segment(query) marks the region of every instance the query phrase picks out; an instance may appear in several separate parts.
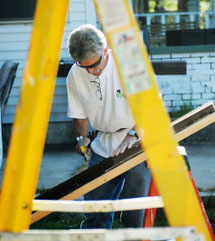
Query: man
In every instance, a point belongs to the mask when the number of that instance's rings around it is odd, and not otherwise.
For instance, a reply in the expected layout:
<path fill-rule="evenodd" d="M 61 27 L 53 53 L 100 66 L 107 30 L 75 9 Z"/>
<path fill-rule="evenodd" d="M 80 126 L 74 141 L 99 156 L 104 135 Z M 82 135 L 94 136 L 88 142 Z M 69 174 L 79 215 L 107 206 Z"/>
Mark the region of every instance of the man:
<path fill-rule="evenodd" d="M 67 79 L 68 107 L 68 117 L 73 119 L 75 125 L 77 136 L 83 136 L 84 144 L 91 147 L 91 158 L 89 167 L 111 156 L 116 156 L 124 152 L 127 148 L 131 148 L 139 139 L 134 129 L 135 124 L 120 83 L 120 82 L 111 51 L 107 46 L 106 38 L 103 33 L 92 25 L 83 25 L 71 32 L 68 41 L 69 52 L 75 63 L 69 72 Z M 147 191 L 144 187 L 149 185 L 150 173 L 143 163 L 125 173 L 102 185 L 84 196 L 85 200 L 101 200 L 118 199 L 123 189 L 123 197 L 130 198 L 144 196 Z M 113 220 L 113 213 L 92 213 L 86 215 L 86 219 L 83 224 L 83 228 L 111 228 Z M 125 227 L 141 227 L 143 220 L 143 210 L 129 211 L 123 213 L 122 220 Z M 88 128 L 88 119 L 90 124 L 98 133 L 95 139 L 90 144 L 90 140 L 87 136 Z"/>

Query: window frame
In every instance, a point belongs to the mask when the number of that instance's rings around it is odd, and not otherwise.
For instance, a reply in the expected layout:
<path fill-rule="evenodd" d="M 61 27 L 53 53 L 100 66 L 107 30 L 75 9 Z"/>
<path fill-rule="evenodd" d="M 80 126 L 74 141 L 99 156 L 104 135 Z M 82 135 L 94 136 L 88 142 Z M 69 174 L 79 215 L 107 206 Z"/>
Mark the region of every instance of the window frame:
<path fill-rule="evenodd" d="M 31 23 L 33 21 L 35 9 L 36 7 L 37 0 L 33 0 L 33 2 L 29 2 L 32 4 L 27 6 L 29 7 L 28 8 L 24 8 L 24 10 L 21 10 L 18 14 L 19 16 L 16 14 L 12 13 L 11 16 L 7 17 L 4 16 L 0 18 L 0 23 L 3 24 L 5 23 L 6 24 L 21 22 L 26 23 Z M 27 13 L 28 13 L 29 10 L 32 14 L 32 16 L 23 17 L 20 15 Z M 4 2 L 0 3 L 3 4 L 8 5 L 8 3 Z M 13 13 L 13 9 L 9 7 L 8 9 L 12 9 L 11 10 Z M 26 2 L 23 0 L 23 4 Z M 13 0 L 15 1 L 17 0 Z M 22 0 L 18 0 L 20 1 Z"/>

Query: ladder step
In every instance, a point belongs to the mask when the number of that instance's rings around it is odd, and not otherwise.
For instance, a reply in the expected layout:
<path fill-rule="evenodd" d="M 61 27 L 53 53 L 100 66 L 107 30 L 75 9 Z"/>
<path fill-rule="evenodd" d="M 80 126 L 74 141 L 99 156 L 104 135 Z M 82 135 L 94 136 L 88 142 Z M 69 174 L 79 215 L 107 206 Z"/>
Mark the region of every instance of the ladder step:
<path fill-rule="evenodd" d="M 101 229 L 91 229 L 57 230 L 29 230 L 24 232 L 18 233 L 0 233 L 1 241 L 6 241 L 10 240 L 17 241 L 42 241 L 40 240 L 49 241 L 57 240 L 72 241 L 111 241 L 134 240 L 166 240 L 175 239 L 180 237 L 182 240 L 197 241 L 205 241 L 202 235 L 197 233 L 195 227 L 166 227 L 164 228 L 136 228 L 122 229 L 109 230 Z"/>
<path fill-rule="evenodd" d="M 153 196 L 155 197 L 145 197 L 128 199 L 112 200 L 85 201 L 58 200 L 34 200 L 33 202 L 32 209 L 34 210 L 41 211 L 64 212 L 86 212 L 84 213 L 91 212 L 109 212 L 113 211 L 136 210 L 141 209 L 158 208 L 162 208 L 164 205 L 161 197 L 157 196 Z"/>

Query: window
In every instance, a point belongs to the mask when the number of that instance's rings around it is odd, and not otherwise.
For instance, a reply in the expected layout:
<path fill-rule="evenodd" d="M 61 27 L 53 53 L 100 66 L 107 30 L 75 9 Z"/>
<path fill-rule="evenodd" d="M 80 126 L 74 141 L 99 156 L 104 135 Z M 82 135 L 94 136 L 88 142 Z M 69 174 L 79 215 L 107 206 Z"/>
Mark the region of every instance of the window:
<path fill-rule="evenodd" d="M 17 20 L 28 20 L 33 19 L 34 12 L 36 3 L 36 0 L 0 0 L 0 21 Z"/>

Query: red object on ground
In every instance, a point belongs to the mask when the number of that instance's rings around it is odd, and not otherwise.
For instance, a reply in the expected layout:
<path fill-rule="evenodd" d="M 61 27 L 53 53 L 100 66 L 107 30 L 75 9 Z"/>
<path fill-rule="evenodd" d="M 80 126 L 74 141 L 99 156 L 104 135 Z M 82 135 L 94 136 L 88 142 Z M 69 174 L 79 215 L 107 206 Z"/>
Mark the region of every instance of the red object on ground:
<path fill-rule="evenodd" d="M 197 197 L 202 211 L 204 217 L 207 224 L 208 229 L 212 240 L 215 241 L 215 236 L 212 228 L 208 218 L 202 201 L 198 191 L 192 175 L 191 171 L 189 171 L 189 175 L 193 186 Z M 146 209 L 145 212 L 143 224 L 143 227 L 153 227 L 154 225 L 156 214 L 156 208 L 152 208 L 154 209 Z M 150 184 L 148 196 L 158 196 L 159 194 L 155 183 L 153 179 L 154 178 L 151 178 L 151 182 Z"/>

